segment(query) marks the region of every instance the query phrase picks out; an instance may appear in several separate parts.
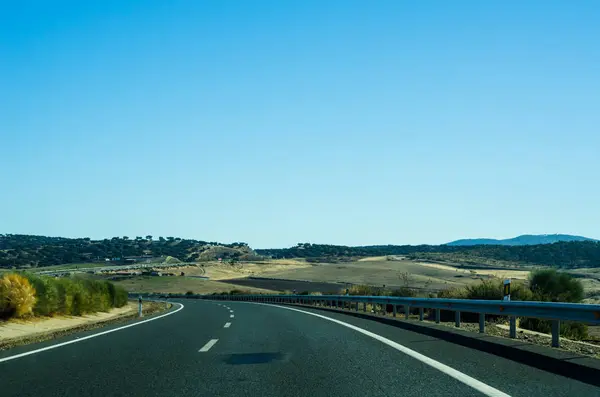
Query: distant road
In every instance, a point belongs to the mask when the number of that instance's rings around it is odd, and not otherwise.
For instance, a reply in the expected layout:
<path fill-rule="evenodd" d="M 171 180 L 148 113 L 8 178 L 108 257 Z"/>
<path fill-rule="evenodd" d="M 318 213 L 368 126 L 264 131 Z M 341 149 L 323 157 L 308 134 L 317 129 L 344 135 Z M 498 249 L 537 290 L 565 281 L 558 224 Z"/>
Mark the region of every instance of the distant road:
<path fill-rule="evenodd" d="M 339 283 L 317 282 L 296 280 L 256 277 L 246 277 L 248 278 L 227 279 L 223 281 L 229 284 L 233 284 L 248 287 L 267 289 L 277 291 L 283 291 L 287 290 L 291 291 L 295 290 L 299 293 L 306 291 L 312 292 L 331 293 L 338 294 L 347 284 Z"/>
<path fill-rule="evenodd" d="M 183 310 L 159 319 L 56 348 L 6 361 L 8 357 L 94 334 L 99 331 L 83 333 L 53 341 L 11 349 L 0 353 L 0 393 L 1 397 L 50 396 L 258 396 L 262 397 L 289 396 L 409 396 L 520 396 L 524 397 L 599 396 L 600 388 L 536 369 L 483 352 L 370 320 L 305 308 L 287 308 L 239 302 L 185 300 Z"/>

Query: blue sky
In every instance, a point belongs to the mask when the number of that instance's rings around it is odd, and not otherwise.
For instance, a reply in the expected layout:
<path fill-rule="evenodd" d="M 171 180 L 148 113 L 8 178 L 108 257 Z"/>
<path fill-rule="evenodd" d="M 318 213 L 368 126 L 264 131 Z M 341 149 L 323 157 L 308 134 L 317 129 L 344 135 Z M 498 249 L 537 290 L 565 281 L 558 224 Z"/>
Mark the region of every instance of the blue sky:
<path fill-rule="evenodd" d="M 595 1 L 322 1 L 123 1 L 22 1 L 4 5 L 0 20 L 0 232 L 98 238 L 127 235 L 175 236 L 225 242 L 244 241 L 255 247 L 282 247 L 304 242 L 354 245 L 440 243 L 464 237 L 509 237 L 525 233 L 570 233 L 600 238 L 600 45 L 600 5 Z"/>

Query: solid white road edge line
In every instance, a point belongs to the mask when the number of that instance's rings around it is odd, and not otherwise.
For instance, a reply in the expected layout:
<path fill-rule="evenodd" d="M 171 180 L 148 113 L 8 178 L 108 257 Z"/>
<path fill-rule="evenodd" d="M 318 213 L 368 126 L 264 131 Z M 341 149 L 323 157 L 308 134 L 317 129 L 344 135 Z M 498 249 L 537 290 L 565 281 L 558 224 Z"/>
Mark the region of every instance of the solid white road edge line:
<path fill-rule="evenodd" d="M 162 315 L 138 322 L 101 332 L 65 342 L 60 343 L 42 348 L 22 353 L 16 355 L 3 358 L 0 358 L 0 363 L 3 362 L 8 361 L 30 355 L 53 349 L 67 345 L 80 342 L 85 340 L 104 335 L 121 330 L 139 325 L 162 318 L 176 313 L 183 309 L 184 305 L 180 303 L 176 302 L 171 303 L 180 305 L 180 307 L 175 310 Z"/>
<path fill-rule="evenodd" d="M 231 322 L 227 322 L 226 324 L 225 322 L 224 328 L 229 328 L 231 326 Z"/>
<path fill-rule="evenodd" d="M 319 314 L 294 308 L 282 306 L 252 302 L 243 302 L 254 304 L 279 308 L 294 311 L 321 318 L 338 324 L 354 330 L 358 332 L 371 337 L 433 368 L 438 370 L 468 386 L 469 386 L 489 397 L 509 397 L 511 396 L 459 371 L 413 350 L 405 346 L 379 335 L 348 323 Z"/>
<path fill-rule="evenodd" d="M 200 352 L 206 352 L 210 350 L 218 341 L 218 339 L 212 339 L 204 345 L 199 351 Z"/>

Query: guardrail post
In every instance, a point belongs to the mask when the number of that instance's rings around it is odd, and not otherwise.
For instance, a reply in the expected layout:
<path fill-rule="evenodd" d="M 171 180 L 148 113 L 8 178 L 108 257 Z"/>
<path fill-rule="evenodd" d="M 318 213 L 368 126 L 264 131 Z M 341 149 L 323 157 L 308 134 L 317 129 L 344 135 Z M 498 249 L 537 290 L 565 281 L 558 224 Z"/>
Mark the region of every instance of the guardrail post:
<path fill-rule="evenodd" d="M 485 314 L 483 313 L 479 313 L 479 333 L 485 333 Z"/>
<path fill-rule="evenodd" d="M 424 321 L 424 309 L 425 308 L 421 307 L 419 309 L 419 321 Z"/>
<path fill-rule="evenodd" d="M 438 325 L 440 323 L 441 313 L 440 309 L 434 309 L 436 310 L 435 313 L 435 321 Z"/>
<path fill-rule="evenodd" d="M 355 311 L 359 312 L 357 311 L 359 311 L 359 302 L 356 302 L 355 305 Z"/>
<path fill-rule="evenodd" d="M 363 312 L 367 312 L 367 302 L 365 302 L 367 301 L 363 302 Z"/>
<path fill-rule="evenodd" d="M 405 305 L 405 319 L 408 320 L 409 318 L 410 311 L 410 307 L 409 305 Z"/>
<path fill-rule="evenodd" d="M 460 327 L 460 313 L 459 311 L 455 311 L 455 327 Z"/>
<path fill-rule="evenodd" d="M 516 338 L 516 317 L 514 316 L 510 316 L 509 321 L 509 337 L 512 338 Z"/>
<path fill-rule="evenodd" d="M 556 348 L 560 347 L 560 320 L 552 320 L 552 347 L 556 347 Z"/>
<path fill-rule="evenodd" d="M 397 305 L 395 304 L 393 304 L 393 317 L 396 317 L 397 313 Z"/>

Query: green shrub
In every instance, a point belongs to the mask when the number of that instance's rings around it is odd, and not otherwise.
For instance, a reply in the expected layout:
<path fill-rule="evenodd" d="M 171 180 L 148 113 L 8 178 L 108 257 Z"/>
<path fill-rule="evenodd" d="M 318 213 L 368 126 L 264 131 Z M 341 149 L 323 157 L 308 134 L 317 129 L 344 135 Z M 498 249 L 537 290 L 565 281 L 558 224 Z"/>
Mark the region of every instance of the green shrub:
<path fill-rule="evenodd" d="M 126 290 L 121 287 L 116 286 L 112 283 L 106 281 L 108 292 L 110 297 L 111 307 L 122 307 L 126 305 L 128 300 L 128 295 Z"/>
<path fill-rule="evenodd" d="M 377 287 L 366 285 L 353 285 L 348 288 L 348 295 L 367 296 L 378 296 L 386 294 L 382 289 Z M 334 292 L 333 294 L 346 295 L 346 288 L 342 288 L 339 292 Z"/>
<path fill-rule="evenodd" d="M 480 283 L 470 285 L 466 286 L 464 294 L 466 299 L 487 300 L 502 300 L 503 296 L 502 285 L 502 281 L 498 280 L 485 280 Z"/>
<path fill-rule="evenodd" d="M 417 295 L 417 291 L 413 289 L 406 287 L 401 287 L 401 288 L 393 290 L 389 293 L 389 296 L 402 297 L 416 297 Z"/>
<path fill-rule="evenodd" d="M 450 288 L 448 289 L 442 290 L 437 292 L 437 298 L 448 299 L 466 299 L 466 291 L 465 289 L 457 288 Z"/>
<path fill-rule="evenodd" d="M 90 300 L 89 292 L 84 288 L 83 284 L 78 280 L 72 282 L 73 299 L 72 310 L 72 314 L 78 316 L 91 312 L 90 304 Z"/>
<path fill-rule="evenodd" d="M 489 300 L 503 300 L 503 280 L 485 280 L 480 283 L 469 285 L 465 287 L 464 296 L 465 299 Z M 511 301 L 527 301 L 532 299 L 532 293 L 523 283 L 515 282 L 511 282 Z"/>
<path fill-rule="evenodd" d="M 58 297 L 59 303 L 59 313 L 67 315 L 73 315 L 74 313 L 73 309 L 74 287 L 72 281 L 69 279 L 58 279 L 56 284 L 57 284 Z"/>
<path fill-rule="evenodd" d="M 479 283 L 469 285 L 463 288 L 455 288 L 439 291 L 436 297 L 447 299 L 463 299 L 486 300 L 503 300 L 503 280 L 484 280 Z M 511 300 L 516 301 L 524 301 L 532 299 L 532 292 L 522 283 L 513 282 L 511 285 Z M 461 312 L 461 321 L 468 322 L 478 322 L 479 318 L 479 313 Z M 455 315 L 453 311 L 442 310 L 440 314 L 442 321 L 454 321 Z M 495 319 L 502 316 L 492 315 L 486 315 L 486 319 Z M 430 316 L 433 316 L 433 311 L 430 311 Z"/>
<path fill-rule="evenodd" d="M 111 306 L 110 297 L 107 285 L 107 283 L 103 281 L 92 280 L 88 279 L 84 279 L 82 282 L 84 286 L 84 289 L 88 291 L 89 295 L 89 299 L 88 306 L 89 304 L 88 312 L 106 312 L 110 310 Z"/>
<path fill-rule="evenodd" d="M 45 316 L 51 316 L 59 313 L 59 292 L 57 286 L 57 282 L 54 278 L 25 273 L 24 275 L 36 290 L 36 296 L 37 300 L 32 312 L 36 315 Z"/>
<path fill-rule="evenodd" d="M 103 281 L 75 278 L 64 278 L 56 279 L 49 277 L 27 274 L 26 276 L 35 287 L 37 300 L 34 310 L 34 314 L 47 316 L 56 314 L 73 315 L 81 315 L 100 311 L 105 312 L 114 307 L 121 307 L 127 304 L 128 296 L 125 290 L 107 281 Z"/>
<path fill-rule="evenodd" d="M 546 269 L 532 272 L 529 277 L 532 300 L 541 301 L 564 302 L 580 302 L 584 297 L 583 287 L 580 281 L 565 273 L 558 272 L 554 269 Z M 566 338 L 571 339 L 579 340 L 588 338 L 588 329 L 587 325 L 583 323 L 565 321 L 560 324 L 560 335 Z M 529 330 L 545 333 L 551 333 L 551 321 L 533 318 L 525 318 L 520 320 L 520 327 Z"/>
<path fill-rule="evenodd" d="M 568 339 L 577 340 L 588 339 L 588 327 L 585 323 L 565 321 L 560 323 L 560 335 Z M 551 333 L 551 321 L 534 318 L 522 318 L 519 325 L 522 328 L 547 334 Z"/>
<path fill-rule="evenodd" d="M 544 270 L 540 270 L 530 273 L 530 288 L 536 298 L 541 301 L 564 302 L 580 302 L 584 297 L 584 293 L 583 286 L 579 280 L 575 279 L 566 273 L 558 272 L 554 269 L 548 269 Z"/>
<path fill-rule="evenodd" d="M 234 289 L 229 292 L 229 295 L 247 295 L 251 294 L 250 291 L 246 290 Z M 227 294 L 226 292 L 225 294 Z"/>

